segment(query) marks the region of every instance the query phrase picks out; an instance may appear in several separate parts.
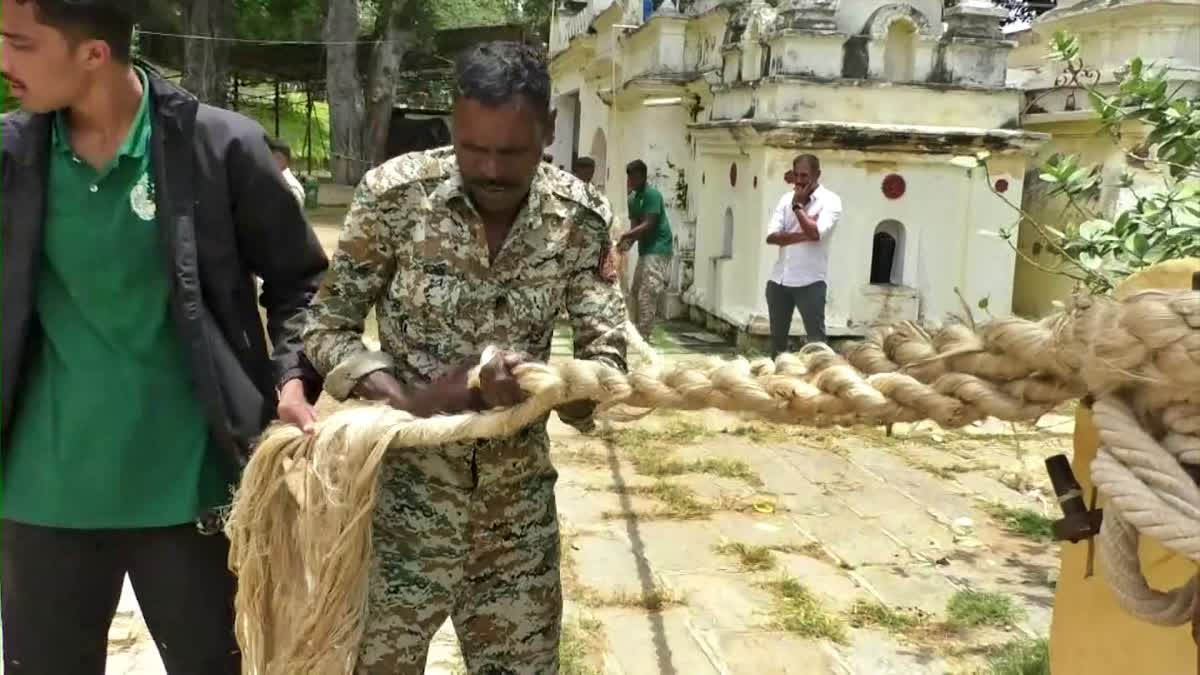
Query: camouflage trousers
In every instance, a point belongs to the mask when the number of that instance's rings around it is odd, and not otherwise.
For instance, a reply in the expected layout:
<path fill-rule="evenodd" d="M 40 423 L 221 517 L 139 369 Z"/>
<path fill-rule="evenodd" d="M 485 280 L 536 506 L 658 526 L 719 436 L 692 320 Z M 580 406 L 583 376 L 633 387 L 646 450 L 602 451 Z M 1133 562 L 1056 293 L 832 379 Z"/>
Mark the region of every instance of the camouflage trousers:
<path fill-rule="evenodd" d="M 631 315 L 639 333 L 648 341 L 651 336 L 662 297 L 668 286 L 672 257 L 668 255 L 640 255 L 637 260 L 632 287 L 633 303 Z"/>
<path fill-rule="evenodd" d="M 393 450 L 383 470 L 381 490 L 373 521 L 375 554 L 378 562 L 371 579 L 367 627 L 356 670 L 357 675 L 421 675 L 424 671 L 430 640 L 449 615 L 452 620 L 469 672 L 475 675 L 543 675 L 557 672 L 562 600 L 559 571 L 560 552 L 554 488 L 557 475 L 548 457 L 548 441 L 543 428 L 523 431 L 513 438 L 451 445 L 430 449 Z"/>

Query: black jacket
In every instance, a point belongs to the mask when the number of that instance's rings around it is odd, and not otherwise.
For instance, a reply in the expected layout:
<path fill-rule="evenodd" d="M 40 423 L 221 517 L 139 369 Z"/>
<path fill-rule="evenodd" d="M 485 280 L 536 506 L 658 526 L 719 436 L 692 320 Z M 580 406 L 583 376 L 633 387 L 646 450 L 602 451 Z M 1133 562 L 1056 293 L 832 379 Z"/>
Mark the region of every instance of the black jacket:
<path fill-rule="evenodd" d="M 172 281 L 171 312 L 175 329 L 189 357 L 194 392 L 203 406 L 216 443 L 241 465 L 264 427 L 275 417 L 277 386 L 290 379 L 303 378 L 310 402 L 320 394 L 322 380 L 303 354 L 300 333 L 305 310 L 329 261 L 274 163 L 261 125 L 236 113 L 204 105 L 183 90 L 152 74 L 150 80 L 152 126 L 151 151 L 163 261 Z M 0 452 L 6 445 L 11 422 L 20 409 L 22 373 L 42 338 L 34 301 L 41 260 L 52 115 L 18 112 L 4 115 L 0 124 L 0 380 Z M 261 302 L 267 314 L 268 344 L 257 307 L 255 275 L 263 280 Z"/>

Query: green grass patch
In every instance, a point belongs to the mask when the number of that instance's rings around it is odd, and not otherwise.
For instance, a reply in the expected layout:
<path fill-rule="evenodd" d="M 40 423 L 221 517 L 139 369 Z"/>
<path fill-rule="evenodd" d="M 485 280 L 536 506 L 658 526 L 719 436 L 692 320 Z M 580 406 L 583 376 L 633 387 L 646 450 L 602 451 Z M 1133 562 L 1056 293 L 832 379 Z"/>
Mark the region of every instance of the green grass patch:
<path fill-rule="evenodd" d="M 672 335 L 662 325 L 658 325 L 653 328 L 652 333 L 647 342 L 655 348 L 662 349 L 678 348 L 678 343 Z"/>
<path fill-rule="evenodd" d="M 717 552 L 723 555 L 736 558 L 743 569 L 754 571 L 763 571 L 773 569 L 776 563 L 775 557 L 770 547 L 764 546 L 755 546 L 737 542 L 729 542 L 713 547 Z"/>
<path fill-rule="evenodd" d="M 987 657 L 988 668 L 983 675 L 1050 675 L 1049 647 L 1047 638 L 1018 640 L 996 647 Z"/>
<path fill-rule="evenodd" d="M 597 662 L 602 661 L 605 637 L 601 621 L 588 617 L 580 617 L 577 621 L 564 622 L 559 647 L 559 674 L 564 675 L 601 675 L 601 669 Z"/>
<path fill-rule="evenodd" d="M 967 590 L 955 592 L 947 604 L 948 625 L 955 628 L 965 628 L 983 626 L 1003 627 L 1014 624 L 1024 618 L 1024 610 L 1009 597 L 1001 594 Z"/>
<path fill-rule="evenodd" d="M 1026 508 L 1012 508 L 998 503 L 989 507 L 989 513 L 1009 531 L 1013 533 L 1023 535 L 1038 541 L 1048 542 L 1053 540 L 1053 521 L 1040 513 Z"/>
<path fill-rule="evenodd" d="M 681 446 L 691 445 L 717 435 L 702 425 L 680 420 L 673 420 L 662 429 L 656 430 L 628 427 L 602 432 L 602 438 L 617 448 L 623 456 L 629 459 L 640 474 L 660 478 L 689 474 L 707 474 L 743 480 L 753 486 L 762 485 L 761 480 L 746 461 L 738 459 L 716 457 L 692 460 L 683 460 L 673 457 L 674 450 Z"/>
<path fill-rule="evenodd" d="M 308 158 L 305 154 L 305 139 L 307 120 L 305 97 L 303 93 L 292 92 L 280 95 L 280 136 L 288 143 L 292 151 L 291 167 L 294 173 L 301 174 L 308 172 Z M 324 102 L 314 102 L 313 112 L 311 146 L 312 166 L 315 174 L 328 171 L 330 127 L 328 103 Z M 239 102 L 238 111 L 258 121 L 269 135 L 275 135 L 275 124 L 273 96 L 262 96 L 263 92 L 256 92 L 254 98 L 247 97 Z"/>
<path fill-rule="evenodd" d="M 848 620 L 853 627 L 872 626 L 883 628 L 892 632 L 904 632 L 925 625 L 929 619 L 928 614 L 918 609 L 912 608 L 892 608 L 878 602 L 860 600 L 851 607 L 848 613 Z"/>
<path fill-rule="evenodd" d="M 682 599 L 676 594 L 668 589 L 655 585 L 654 587 L 637 592 L 604 592 L 591 588 L 582 587 L 574 594 L 579 602 L 590 607 L 614 607 L 637 608 L 653 611 L 660 611 L 665 608 L 682 604 Z"/>
<path fill-rule="evenodd" d="M 744 438 L 754 444 L 768 444 L 784 442 L 791 440 L 798 435 L 797 430 L 782 425 L 766 422 L 756 422 L 752 424 L 741 425 L 725 432 L 733 436 Z"/>
<path fill-rule="evenodd" d="M 702 425 L 684 421 L 675 421 L 658 430 L 635 427 L 626 427 L 603 432 L 604 439 L 623 449 L 637 449 L 686 445 L 715 435 Z"/>
<path fill-rule="evenodd" d="M 791 632 L 804 637 L 823 638 L 839 643 L 846 643 L 846 625 L 840 618 L 827 612 L 816 597 L 800 581 L 787 577 L 765 584 L 775 597 L 774 622 L 777 628 Z"/>
<path fill-rule="evenodd" d="M 660 481 L 651 486 L 637 486 L 618 489 L 619 493 L 649 497 L 662 502 L 660 508 L 648 513 L 632 513 L 621 511 L 606 511 L 601 516 L 607 519 L 620 519 L 631 515 L 642 518 L 688 520 L 708 517 L 713 511 L 713 507 L 697 498 L 694 491 L 685 486 L 664 481 Z"/>

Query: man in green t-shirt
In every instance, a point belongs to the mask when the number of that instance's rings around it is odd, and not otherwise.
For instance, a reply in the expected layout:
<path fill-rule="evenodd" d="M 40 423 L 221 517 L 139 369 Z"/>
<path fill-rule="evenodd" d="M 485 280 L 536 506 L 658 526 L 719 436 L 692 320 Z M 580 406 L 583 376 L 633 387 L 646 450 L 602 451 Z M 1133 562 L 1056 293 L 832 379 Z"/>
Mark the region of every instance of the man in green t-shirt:
<path fill-rule="evenodd" d="M 0 69 L 23 109 L 0 117 L 0 168 L 3 285 L 0 289 L 0 454 L 4 484 L 0 499 L 0 601 L 4 670 L 11 675 L 103 675 L 108 631 L 127 575 L 168 673 L 231 675 L 241 672 L 233 609 L 236 582 L 228 567 L 229 545 L 218 519 L 256 436 L 274 418 L 311 429 L 322 379 L 302 353 L 299 326 L 328 260 L 273 161 L 261 126 L 238 114 L 207 106 L 131 59 L 134 13 L 127 0 L 0 0 Z M 256 308 L 255 278 L 261 279 L 267 332 Z"/>
<path fill-rule="evenodd" d="M 647 340 L 651 337 L 660 303 L 668 285 L 673 251 L 673 235 L 661 193 L 647 182 L 648 173 L 646 164 L 638 159 L 626 165 L 630 229 L 619 239 L 618 247 L 622 254 L 638 243 L 638 258 L 631 291 L 633 296 L 631 315 L 640 334 Z"/>

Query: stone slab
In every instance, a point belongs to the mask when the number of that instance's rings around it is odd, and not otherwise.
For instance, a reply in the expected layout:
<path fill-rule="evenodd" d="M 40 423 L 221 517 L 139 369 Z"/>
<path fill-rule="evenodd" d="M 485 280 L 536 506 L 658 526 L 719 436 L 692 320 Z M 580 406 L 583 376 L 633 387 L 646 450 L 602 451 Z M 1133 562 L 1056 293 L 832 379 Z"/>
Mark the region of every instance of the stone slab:
<path fill-rule="evenodd" d="M 719 635 L 720 650 L 731 675 L 845 675 L 847 671 L 839 665 L 839 656 L 827 643 L 798 637 L 787 633 L 750 633 L 724 632 Z"/>
<path fill-rule="evenodd" d="M 868 567 L 854 571 L 860 576 L 882 597 L 884 603 L 895 608 L 918 608 L 939 619 L 944 618 L 947 604 L 958 588 L 931 565 L 919 565 Z"/>
<path fill-rule="evenodd" d="M 883 631 L 871 629 L 858 629 L 851 631 L 850 644 L 837 647 L 850 673 L 877 675 L 943 675 L 947 673 L 962 672 L 937 654 L 931 647 L 902 642 L 895 637 Z"/>
<path fill-rule="evenodd" d="M 625 675 L 723 675 L 694 636 L 694 630 L 689 625 L 689 614 L 686 609 L 678 608 L 658 613 L 648 613 L 630 610 L 612 609 L 596 610 L 593 615 L 603 623 L 609 652 L 609 662 L 616 671 Z"/>
<path fill-rule="evenodd" d="M 793 521 L 803 532 L 810 533 L 841 560 L 853 567 L 859 567 L 864 565 L 897 564 L 909 562 L 910 555 L 882 533 L 876 526 L 839 504 L 831 503 L 825 515 L 803 515 L 791 514 Z"/>
<path fill-rule="evenodd" d="M 701 630 L 730 631 L 748 631 L 760 629 L 769 623 L 772 599 L 770 594 L 755 582 L 756 575 L 729 573 L 689 574 L 671 574 L 667 579 L 669 586 L 686 598 L 687 607 L 695 627 Z"/>
<path fill-rule="evenodd" d="M 778 553 L 776 556 L 779 573 L 797 579 L 820 598 L 825 606 L 831 611 L 842 612 L 847 611 L 857 600 L 873 598 L 870 594 L 857 583 L 848 572 L 827 561 L 803 555 Z"/>

